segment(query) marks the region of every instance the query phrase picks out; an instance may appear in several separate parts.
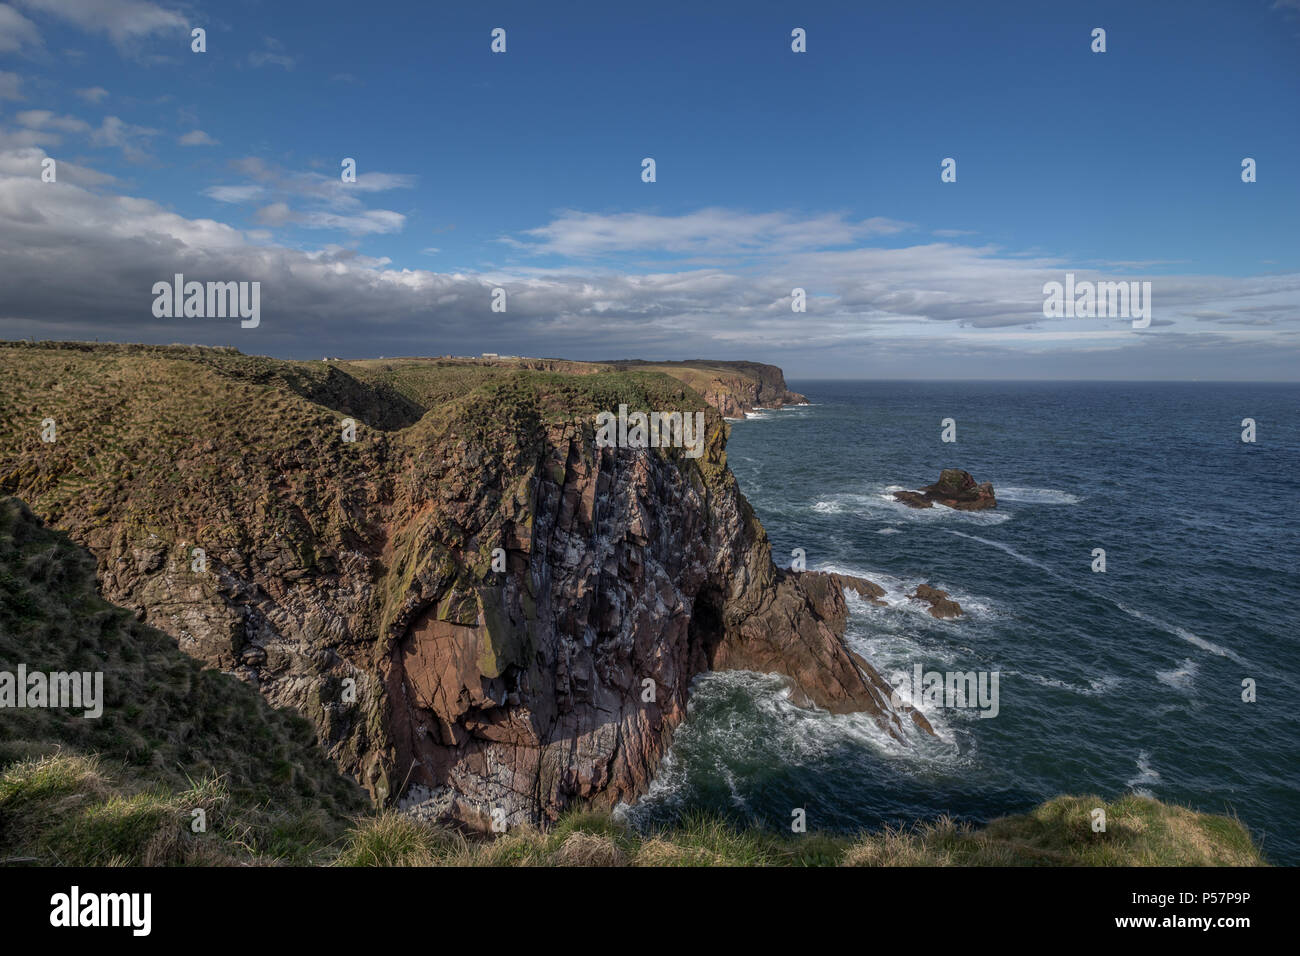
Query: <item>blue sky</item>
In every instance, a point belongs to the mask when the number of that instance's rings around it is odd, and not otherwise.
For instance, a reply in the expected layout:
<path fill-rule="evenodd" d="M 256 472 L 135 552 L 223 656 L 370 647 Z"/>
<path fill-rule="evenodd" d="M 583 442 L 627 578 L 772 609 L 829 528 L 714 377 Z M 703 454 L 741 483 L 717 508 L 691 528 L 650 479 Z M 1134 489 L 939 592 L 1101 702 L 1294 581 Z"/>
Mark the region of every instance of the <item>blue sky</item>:
<path fill-rule="evenodd" d="M 0 336 L 232 344 L 247 352 L 299 357 L 502 352 L 576 357 L 745 358 L 776 362 L 798 377 L 1299 378 L 1300 359 L 1300 0 L 1207 3 L 563 4 L 154 3 L 143 0 L 11 0 L 0 4 L 0 282 Z M 1045 320 L 1042 284 L 1069 271 L 1083 278 L 1151 280 L 1154 322 L 1146 330 L 1117 319 Z M 264 320 L 257 330 L 219 319 L 154 319 L 149 287 L 179 271 L 191 279 L 261 281 Z M 790 312 L 792 287 L 808 289 L 808 313 Z M 339 182 L 341 158 L 357 159 L 358 182 Z M 40 160 L 59 162 L 59 182 L 40 183 Z M 192 27 L 207 29 L 207 53 L 190 52 Z M 494 287 L 510 294 L 504 315 L 488 309 Z M 942 158 L 957 159 L 957 182 L 940 182 Z M 806 29 L 808 53 L 790 51 L 792 28 Z M 506 53 L 489 51 L 493 27 L 506 29 Z M 641 158 L 655 158 L 657 182 L 641 182 Z M 1258 182 L 1242 183 L 1240 162 L 1256 159 Z M 1090 51 L 1092 28 L 1106 29 L 1106 53 Z"/>

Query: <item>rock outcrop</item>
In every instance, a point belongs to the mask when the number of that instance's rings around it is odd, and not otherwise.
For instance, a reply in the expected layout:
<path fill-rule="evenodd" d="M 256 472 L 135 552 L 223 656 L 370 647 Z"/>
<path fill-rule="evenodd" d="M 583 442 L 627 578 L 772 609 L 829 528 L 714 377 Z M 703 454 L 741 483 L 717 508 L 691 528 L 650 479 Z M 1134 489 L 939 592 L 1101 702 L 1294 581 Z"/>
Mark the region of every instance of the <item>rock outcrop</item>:
<path fill-rule="evenodd" d="M 950 599 L 947 592 L 921 583 L 908 598 L 929 604 L 929 613 L 937 619 L 948 619 L 957 617 L 962 615 L 962 609 L 959 603 Z"/>
<path fill-rule="evenodd" d="M 201 349 L 44 345 L 0 347 L 0 373 L 8 382 L 0 417 L 0 493 L 14 493 L 96 555 L 103 594 L 176 638 L 183 651 L 256 687 L 273 704 L 294 708 L 312 721 L 328 754 L 378 800 L 477 828 L 552 819 L 573 803 L 612 804 L 642 795 L 685 712 L 691 678 L 709 668 L 751 668 L 785 674 L 796 700 L 836 711 L 865 711 L 894 736 L 929 728 L 921 715 L 891 708 L 888 683 L 844 644 L 844 582 L 824 574 L 780 572 L 772 563 L 768 539 L 725 464 L 726 426 L 696 394 L 663 375 L 418 365 L 353 376 L 347 364 L 287 363 Z M 596 449 L 593 417 L 620 404 L 706 413 L 706 449 L 698 460 L 677 449 Z M 57 442 L 42 442 L 39 427 L 46 417 L 58 422 Z M 406 405 L 390 415 L 385 389 L 398 389 Z M 344 410 L 355 420 L 356 441 L 341 440 Z M 320 405 L 326 395 L 347 409 Z"/>
<path fill-rule="evenodd" d="M 828 576 L 844 591 L 851 591 L 876 606 L 884 607 L 888 604 L 881 599 L 886 591 L 878 585 L 864 578 L 836 573 L 832 573 Z"/>
<path fill-rule="evenodd" d="M 894 493 L 894 499 L 913 508 L 928 508 L 937 503 L 953 509 L 971 511 L 995 508 L 997 504 L 992 484 L 988 482 L 978 483 L 968 472 L 958 469 L 943 469 L 938 481 L 917 491 L 899 491 Z"/>

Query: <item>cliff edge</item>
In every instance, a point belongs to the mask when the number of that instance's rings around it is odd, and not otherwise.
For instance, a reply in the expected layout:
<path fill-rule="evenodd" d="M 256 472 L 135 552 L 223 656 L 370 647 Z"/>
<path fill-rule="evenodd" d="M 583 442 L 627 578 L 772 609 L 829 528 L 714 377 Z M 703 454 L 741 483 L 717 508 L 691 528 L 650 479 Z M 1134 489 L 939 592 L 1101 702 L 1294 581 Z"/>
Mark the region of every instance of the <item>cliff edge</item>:
<path fill-rule="evenodd" d="M 864 710 L 895 737 L 925 731 L 924 722 L 889 707 L 889 685 L 843 644 L 844 596 L 828 575 L 781 573 L 772 563 L 767 537 L 725 464 L 726 427 L 717 410 L 676 379 L 644 368 L 584 371 L 431 363 L 290 363 L 213 349 L 42 343 L 0 346 L 0 371 L 9 383 L 0 417 L 0 493 L 16 495 L 95 555 L 103 595 L 176 639 L 182 650 L 311 719 L 328 754 L 379 801 L 476 828 L 551 820 L 572 804 L 610 805 L 642 795 L 685 712 L 690 679 L 707 668 L 750 668 L 787 675 L 797 700 L 837 711 Z M 706 440 L 699 458 L 680 448 L 596 448 L 594 415 L 620 406 L 703 414 Z"/>

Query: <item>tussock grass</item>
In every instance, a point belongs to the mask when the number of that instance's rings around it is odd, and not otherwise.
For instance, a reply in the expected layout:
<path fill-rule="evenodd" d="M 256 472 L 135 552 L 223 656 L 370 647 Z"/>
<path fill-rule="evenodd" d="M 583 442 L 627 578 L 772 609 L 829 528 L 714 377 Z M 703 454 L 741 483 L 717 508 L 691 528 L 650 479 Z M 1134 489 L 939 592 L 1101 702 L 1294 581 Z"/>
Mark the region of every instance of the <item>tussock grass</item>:
<path fill-rule="evenodd" d="M 234 796 L 223 778 L 212 775 L 178 788 L 150 779 L 130 767 L 93 756 L 61 752 L 9 764 L 0 774 L 0 865 L 111 866 L 222 866 L 326 863 L 337 857 L 341 825 L 319 808 L 303 805 L 256 804 Z M 196 832 L 194 810 L 204 811 L 204 826 Z M 378 865 L 378 858 L 366 858 L 366 865 Z"/>
<path fill-rule="evenodd" d="M 546 831 L 526 826 L 492 838 L 471 838 L 391 812 L 360 821 L 348 834 L 337 865 L 598 867 L 657 866 L 1266 866 L 1241 822 L 1131 794 L 1108 803 L 1094 797 L 1062 797 L 1046 802 L 1029 813 L 1001 818 L 980 829 L 945 818 L 907 828 L 848 836 L 817 833 L 786 835 L 754 828 L 739 828 L 705 815 L 688 816 L 678 827 L 642 835 L 601 812 L 586 811 L 569 814 Z M 1092 833 L 1090 816 L 1094 807 L 1106 808 L 1107 832 Z"/>

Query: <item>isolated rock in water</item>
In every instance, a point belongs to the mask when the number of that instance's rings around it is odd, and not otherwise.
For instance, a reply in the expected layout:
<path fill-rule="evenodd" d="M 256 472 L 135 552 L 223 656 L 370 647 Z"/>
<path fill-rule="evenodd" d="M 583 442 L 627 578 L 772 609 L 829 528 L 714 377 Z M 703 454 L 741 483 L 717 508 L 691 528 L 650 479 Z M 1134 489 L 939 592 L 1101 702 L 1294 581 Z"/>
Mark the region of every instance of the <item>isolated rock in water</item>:
<path fill-rule="evenodd" d="M 971 511 L 995 508 L 997 503 L 991 482 L 977 483 L 968 472 L 958 469 L 943 469 L 938 481 L 917 491 L 900 491 L 894 493 L 895 499 L 909 506 L 919 508 L 931 507 L 935 502 L 954 509 Z"/>
<path fill-rule="evenodd" d="M 908 597 L 912 599 L 930 603 L 929 613 L 936 618 L 941 619 L 954 618 L 960 616 L 963 612 L 959 603 L 948 598 L 948 592 L 922 584 Z"/>

